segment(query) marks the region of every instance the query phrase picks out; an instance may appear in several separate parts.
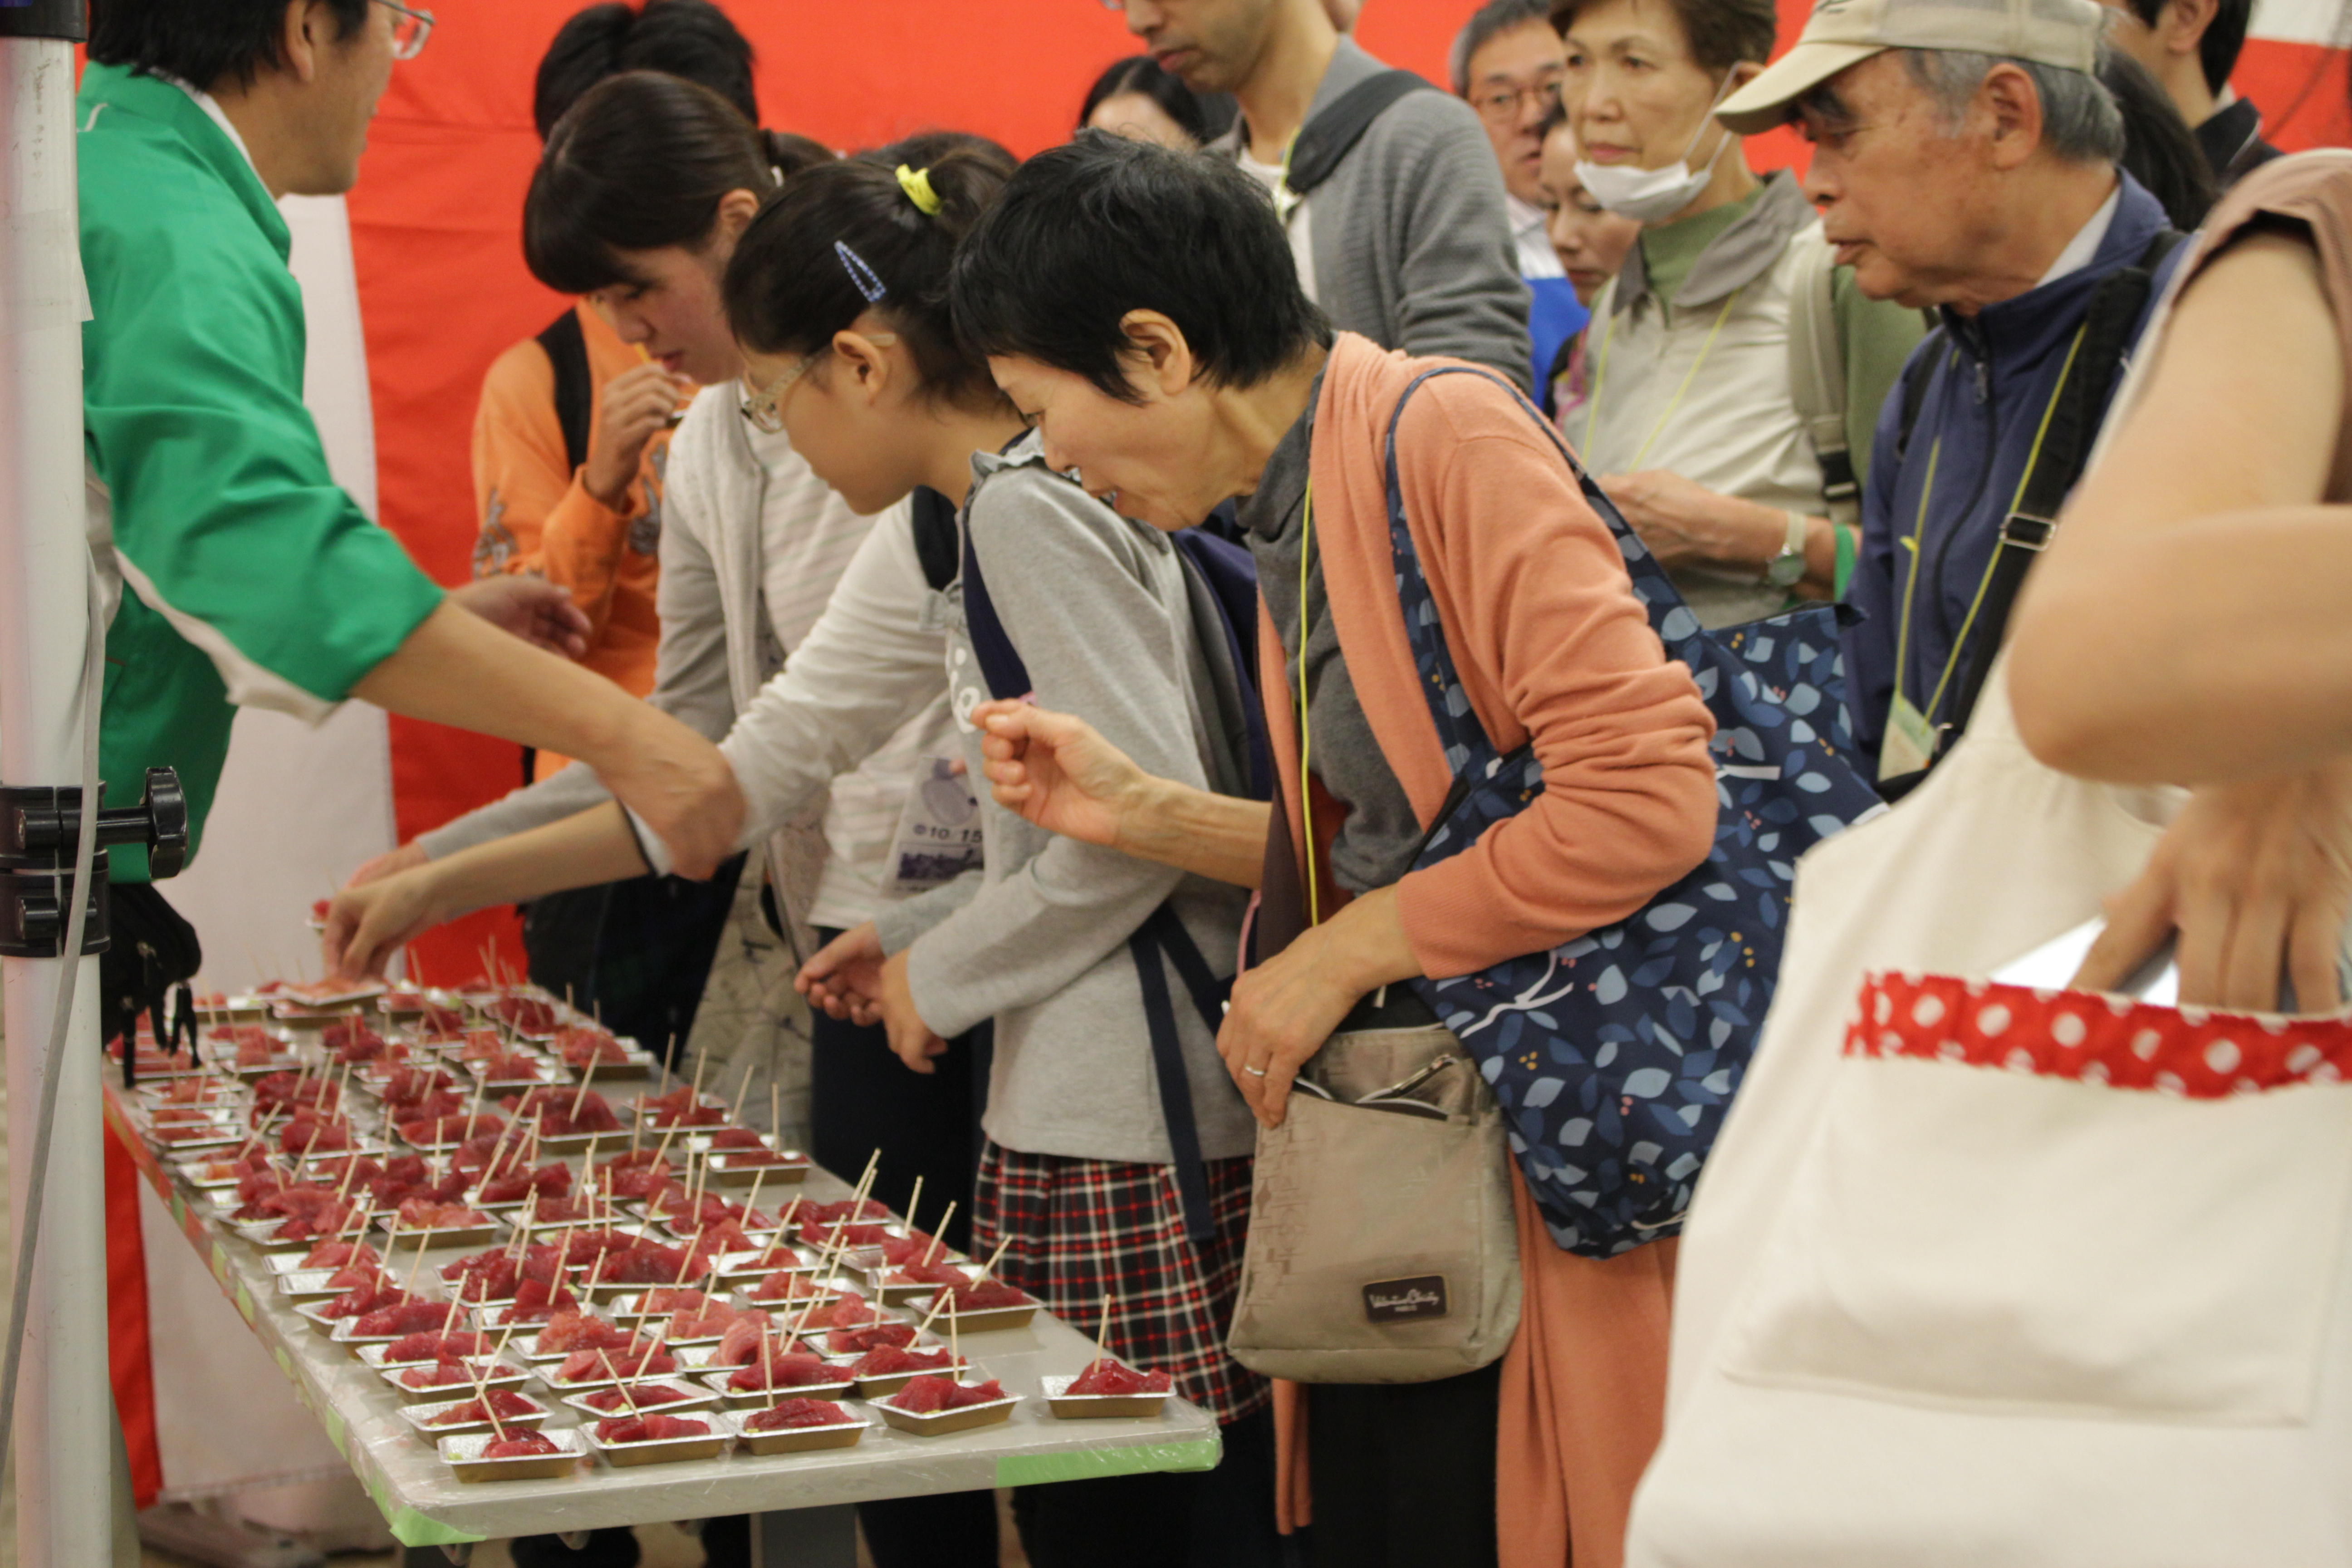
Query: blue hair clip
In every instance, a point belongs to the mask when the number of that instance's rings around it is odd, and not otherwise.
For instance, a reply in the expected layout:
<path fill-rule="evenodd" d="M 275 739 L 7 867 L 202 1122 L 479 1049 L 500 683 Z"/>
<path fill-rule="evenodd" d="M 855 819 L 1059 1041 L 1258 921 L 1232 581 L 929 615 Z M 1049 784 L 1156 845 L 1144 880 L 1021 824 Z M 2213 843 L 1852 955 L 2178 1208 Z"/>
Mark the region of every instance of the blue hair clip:
<path fill-rule="evenodd" d="M 854 284 L 870 305 L 880 301 L 887 292 L 885 284 L 868 265 L 844 242 L 836 240 L 835 249 Z"/>

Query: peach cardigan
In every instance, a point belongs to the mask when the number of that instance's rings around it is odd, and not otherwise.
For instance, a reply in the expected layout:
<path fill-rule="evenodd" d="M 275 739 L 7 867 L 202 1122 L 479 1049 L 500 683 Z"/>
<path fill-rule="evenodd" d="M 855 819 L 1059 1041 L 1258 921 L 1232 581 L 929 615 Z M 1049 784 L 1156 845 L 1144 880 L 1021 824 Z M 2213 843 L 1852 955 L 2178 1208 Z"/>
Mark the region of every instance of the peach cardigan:
<path fill-rule="evenodd" d="M 1624 918 L 1699 862 L 1712 842 L 1717 796 L 1707 746 L 1713 724 L 1685 667 L 1665 660 L 1610 535 L 1527 405 L 1490 376 L 1443 375 L 1416 391 L 1397 432 L 1399 481 L 1409 527 L 1473 710 L 1503 752 L 1532 740 L 1547 780 L 1544 795 L 1469 849 L 1397 884 L 1404 930 L 1427 974 L 1469 973 Z M 1672 1243 L 1655 1244 L 1606 1263 L 1570 1256 L 1549 1241 L 1521 1189 L 1518 1197 L 1525 1296 L 1521 1331 L 1505 1363 L 1498 1450 L 1499 1535 L 1505 1568 L 1615 1568 L 1633 1488 L 1657 1438 L 1663 1406 Z M 1400 397 L 1417 373 L 1451 361 L 1409 358 L 1343 332 L 1333 346 L 1318 406 L 1311 458 L 1315 539 L 1340 647 L 1370 727 L 1424 826 L 1442 807 L 1453 779 L 1417 678 L 1395 589 L 1385 494 L 1385 436 Z M 1280 641 L 1264 623 L 1258 646 L 1272 742 L 1294 843 L 1301 842 L 1297 738 Z"/>

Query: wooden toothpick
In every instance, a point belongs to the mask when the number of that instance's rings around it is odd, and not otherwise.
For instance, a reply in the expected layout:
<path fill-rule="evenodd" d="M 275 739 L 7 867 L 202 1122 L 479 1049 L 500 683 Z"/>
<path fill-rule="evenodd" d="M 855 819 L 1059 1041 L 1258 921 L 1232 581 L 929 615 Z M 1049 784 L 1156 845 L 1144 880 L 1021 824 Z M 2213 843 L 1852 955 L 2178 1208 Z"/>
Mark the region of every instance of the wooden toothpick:
<path fill-rule="evenodd" d="M 1089 1363 L 1087 1372 L 1091 1372 L 1098 1365 L 1107 1350 L 1108 1328 L 1113 1300 L 1111 1293 L 1106 1292 L 1102 1299 L 1097 1338 L 1097 1354 L 1094 1361 Z"/>
<path fill-rule="evenodd" d="M 958 1205 L 957 1201 L 951 1200 L 938 1226 L 923 1260 L 923 1266 L 928 1268 L 935 1262 L 943 1242 L 945 1231 L 951 1223 L 953 1215 Z"/>

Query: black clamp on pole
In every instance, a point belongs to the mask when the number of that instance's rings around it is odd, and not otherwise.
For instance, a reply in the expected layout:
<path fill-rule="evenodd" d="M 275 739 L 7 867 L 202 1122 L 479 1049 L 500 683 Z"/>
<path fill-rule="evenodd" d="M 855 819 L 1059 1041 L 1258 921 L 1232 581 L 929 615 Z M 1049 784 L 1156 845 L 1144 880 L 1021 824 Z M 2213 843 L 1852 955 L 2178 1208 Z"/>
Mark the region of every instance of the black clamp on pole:
<path fill-rule="evenodd" d="M 86 41 L 88 35 L 88 0 L 22 0 L 16 4 L 0 3 L 0 37 L 14 37 Z"/>
<path fill-rule="evenodd" d="M 81 807 L 80 789 L 69 787 L 0 787 L 0 956 L 54 959 L 62 955 Z M 160 880 L 176 875 L 185 864 L 189 845 L 187 805 L 174 769 L 154 768 L 147 770 L 145 795 L 137 805 L 109 811 L 102 805 L 97 816 L 98 847 L 137 844 L 148 847 L 151 878 Z M 109 948 L 106 861 L 101 853 L 94 858 L 82 953 L 100 953 Z"/>

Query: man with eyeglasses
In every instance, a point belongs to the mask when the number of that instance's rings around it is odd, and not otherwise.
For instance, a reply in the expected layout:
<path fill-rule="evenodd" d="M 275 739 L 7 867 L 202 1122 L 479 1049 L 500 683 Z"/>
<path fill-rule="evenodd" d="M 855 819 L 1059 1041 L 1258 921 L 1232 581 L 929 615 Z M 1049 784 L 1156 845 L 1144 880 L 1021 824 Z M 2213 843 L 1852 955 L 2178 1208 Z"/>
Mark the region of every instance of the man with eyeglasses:
<path fill-rule="evenodd" d="M 1454 41 L 1449 60 L 1452 87 L 1476 112 L 1500 166 L 1518 268 L 1530 291 L 1529 332 L 1538 399 L 1549 410 L 1551 371 L 1563 344 L 1581 330 L 1588 317 L 1547 234 L 1549 216 L 1540 175 L 1544 124 L 1558 105 L 1566 67 L 1563 41 L 1549 22 L 1547 0 L 1487 0 L 1466 22 Z"/>
<path fill-rule="evenodd" d="M 1242 110 L 1232 132 L 1211 144 L 1266 186 L 1284 222 L 1305 290 L 1338 327 L 1417 355 L 1449 355 L 1492 366 L 1526 389 L 1532 384 L 1527 291 L 1515 259 L 1500 177 L 1475 114 L 1410 72 L 1389 69 L 1334 25 L 1333 9 L 1351 20 L 1357 6 L 1318 0 L 1102 0 L 1118 10 L 1158 63 L 1197 91 L 1233 93 Z"/>
<path fill-rule="evenodd" d="M 563 592 L 534 578 L 501 577 L 444 595 L 331 479 L 319 434 L 303 403 L 304 311 L 278 197 L 348 191 L 394 62 L 421 49 L 433 18 L 389 0 L 94 0 L 88 65 L 77 102 L 81 257 L 91 309 L 82 334 L 90 537 L 111 605 L 102 728 L 103 777 L 132 791 L 150 765 L 178 769 L 197 838 L 217 784 L 236 705 L 270 707 L 318 723 L 348 698 L 589 759 L 621 798 L 639 803 L 690 874 L 706 876 L 730 849 L 741 800 L 717 750 L 688 729 L 574 664 L 587 622 Z M 116 852 L 111 877 L 133 907 L 152 900 L 142 851 Z"/>

